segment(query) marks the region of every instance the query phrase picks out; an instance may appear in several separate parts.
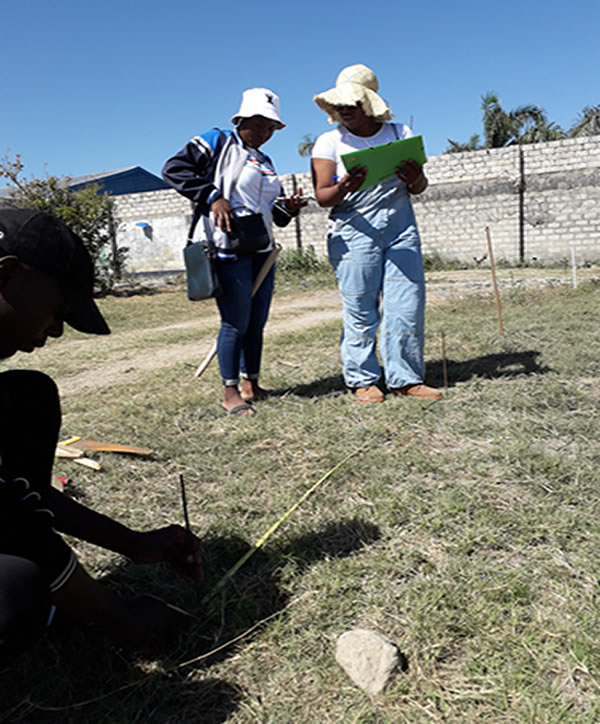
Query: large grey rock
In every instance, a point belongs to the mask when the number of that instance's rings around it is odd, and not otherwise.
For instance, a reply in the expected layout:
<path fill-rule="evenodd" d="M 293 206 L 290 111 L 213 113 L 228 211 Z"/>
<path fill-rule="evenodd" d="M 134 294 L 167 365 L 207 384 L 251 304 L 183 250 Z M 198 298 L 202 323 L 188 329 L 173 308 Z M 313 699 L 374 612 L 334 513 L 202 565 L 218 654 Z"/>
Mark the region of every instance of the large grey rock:
<path fill-rule="evenodd" d="M 363 629 L 353 629 L 342 634 L 338 637 L 336 649 L 336 660 L 349 676 L 355 684 L 371 695 L 380 694 L 401 664 L 400 654 L 397 647 L 383 635 L 377 632 Z"/>

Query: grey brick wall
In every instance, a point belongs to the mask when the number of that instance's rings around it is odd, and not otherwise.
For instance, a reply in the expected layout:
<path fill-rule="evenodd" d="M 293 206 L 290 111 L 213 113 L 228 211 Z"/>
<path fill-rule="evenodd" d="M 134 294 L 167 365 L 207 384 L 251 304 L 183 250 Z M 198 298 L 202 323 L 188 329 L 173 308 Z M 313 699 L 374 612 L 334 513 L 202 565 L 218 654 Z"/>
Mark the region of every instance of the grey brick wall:
<path fill-rule="evenodd" d="M 487 253 L 485 226 L 490 227 L 496 259 L 555 261 L 570 257 L 571 246 L 575 246 L 577 262 L 600 259 L 600 136 L 439 156 L 429 159 L 425 169 L 430 182 L 427 192 L 413 199 L 425 253 L 438 253 L 445 257 L 470 261 Z M 181 252 L 191 216 L 191 203 L 174 191 L 165 190 L 116 197 L 119 221 L 118 243 L 129 248 L 129 267 L 131 271 L 156 271 L 182 269 Z M 327 212 L 312 202 L 302 213 L 299 222 L 275 231 L 276 239 L 284 248 L 313 247 L 318 255 L 326 254 Z M 309 172 L 280 177 L 286 193 L 291 193 L 295 185 L 312 194 L 312 185 Z M 150 225 L 150 229 L 136 225 L 144 222 Z"/>

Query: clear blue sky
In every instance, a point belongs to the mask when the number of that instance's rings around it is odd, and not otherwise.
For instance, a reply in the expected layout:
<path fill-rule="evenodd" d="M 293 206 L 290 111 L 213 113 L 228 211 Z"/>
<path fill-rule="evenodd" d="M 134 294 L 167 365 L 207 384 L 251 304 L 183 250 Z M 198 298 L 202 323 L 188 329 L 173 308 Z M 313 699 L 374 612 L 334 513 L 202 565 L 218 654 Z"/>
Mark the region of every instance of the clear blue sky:
<path fill-rule="evenodd" d="M 505 0 L 499 3 L 437 0 L 419 3 L 318 0 L 301 2 L 159 0 L 0 0 L 2 91 L 0 102 L 0 156 L 8 149 L 22 154 L 28 174 L 79 175 L 137 165 L 159 174 L 163 161 L 194 135 L 215 126 L 228 127 L 231 115 L 238 109 L 242 89 L 255 86 L 268 87 L 280 95 L 283 119 L 288 125 L 265 146 L 280 173 L 308 171 L 308 160 L 298 157 L 297 147 L 304 134 L 317 134 L 329 129 L 325 115 L 312 101 L 313 95 L 334 85 L 337 73 L 346 65 L 363 62 L 378 73 L 381 94 L 388 100 L 399 122 L 414 119 L 414 131 L 423 135 L 429 156 L 444 152 L 448 138 L 463 141 L 481 130 L 480 95 L 494 90 L 507 110 L 528 102 L 542 106 L 551 119 L 564 127 L 572 124 L 583 107 L 600 103 L 599 62 L 600 1 L 596 0 L 544 0 Z"/>

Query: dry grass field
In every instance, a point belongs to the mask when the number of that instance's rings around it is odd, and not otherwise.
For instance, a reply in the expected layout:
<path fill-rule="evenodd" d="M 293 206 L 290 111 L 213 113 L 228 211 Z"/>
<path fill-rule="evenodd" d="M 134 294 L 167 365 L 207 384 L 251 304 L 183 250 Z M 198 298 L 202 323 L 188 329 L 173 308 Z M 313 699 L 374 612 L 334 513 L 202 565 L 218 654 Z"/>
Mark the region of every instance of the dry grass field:
<path fill-rule="evenodd" d="M 560 272 L 540 282 L 540 270 L 500 271 L 504 334 L 499 334 L 495 305 L 486 271 L 428 273 L 427 382 L 443 385 L 442 332 L 446 343 L 448 391 L 440 404 L 390 398 L 375 407 L 358 403 L 344 390 L 339 363 L 340 306 L 331 284 L 280 280 L 266 337 L 263 384 L 273 392 L 254 418 L 233 419 L 221 413 L 216 363 L 197 381 L 192 374 L 214 339 L 219 324 L 211 302 L 189 303 L 177 285 L 129 297 L 111 297 L 100 301 L 114 334 L 94 340 L 71 331 L 32 356 L 15 357 L 2 366 L 40 368 L 57 379 L 64 404 L 63 437 L 74 435 L 153 448 L 148 458 L 93 452 L 101 473 L 58 460 L 55 473 L 71 477 L 66 493 L 140 530 L 183 520 L 178 479 L 184 474 L 192 528 L 203 539 L 207 592 L 305 491 L 349 454 L 356 453 L 328 478 L 211 600 L 200 603 L 196 591 L 166 568 L 140 566 L 79 541 L 72 542 L 87 569 L 124 596 L 148 591 L 193 613 L 197 618 L 164 652 L 150 659 L 119 648 L 92 629 L 52 629 L 36 648 L 0 676 L 0 722 L 153 723 L 204 722 L 267 723 L 526 722 L 594 722 L 600 719 L 599 511 L 600 285 L 592 269 L 574 291 Z M 380 630 L 397 644 L 408 663 L 382 695 L 372 699 L 356 687 L 334 661 L 336 637 L 353 626 Z"/>

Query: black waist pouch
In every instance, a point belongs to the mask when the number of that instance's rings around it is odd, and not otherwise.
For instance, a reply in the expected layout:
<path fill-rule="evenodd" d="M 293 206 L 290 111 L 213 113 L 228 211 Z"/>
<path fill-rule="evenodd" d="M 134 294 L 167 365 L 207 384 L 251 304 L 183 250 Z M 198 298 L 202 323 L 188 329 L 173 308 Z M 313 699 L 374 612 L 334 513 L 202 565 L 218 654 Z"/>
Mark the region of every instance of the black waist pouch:
<path fill-rule="evenodd" d="M 231 230 L 228 234 L 231 245 L 231 250 L 238 255 L 248 255 L 267 248 L 271 242 L 261 213 L 253 213 L 244 216 L 234 217 L 231 221 Z"/>

